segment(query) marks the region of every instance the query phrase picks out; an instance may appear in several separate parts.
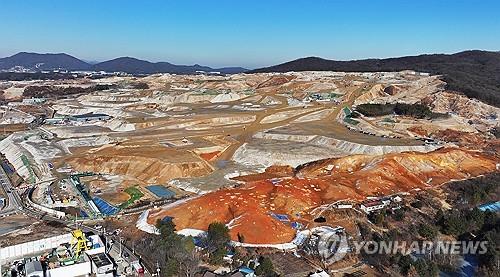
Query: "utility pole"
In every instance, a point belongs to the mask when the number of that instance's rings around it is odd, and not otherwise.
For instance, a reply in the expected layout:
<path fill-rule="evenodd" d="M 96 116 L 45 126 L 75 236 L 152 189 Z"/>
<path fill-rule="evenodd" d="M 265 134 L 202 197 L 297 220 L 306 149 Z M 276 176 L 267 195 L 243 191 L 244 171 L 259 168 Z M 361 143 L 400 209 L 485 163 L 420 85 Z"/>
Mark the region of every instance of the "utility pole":
<path fill-rule="evenodd" d="M 78 215 L 79 214 L 75 213 L 75 222 L 74 220 L 75 229 L 78 229 L 78 225 L 77 220 Z"/>
<path fill-rule="evenodd" d="M 109 241 L 107 236 L 106 235 L 106 229 L 107 228 L 103 227 L 103 235 L 102 233 L 105 243 L 105 248 L 106 246 L 105 251 L 107 253 L 109 253 L 111 249 L 110 241 Z"/>
<path fill-rule="evenodd" d="M 118 241 L 120 244 L 120 259 L 122 256 L 122 239 L 119 235 L 118 237 Z"/>

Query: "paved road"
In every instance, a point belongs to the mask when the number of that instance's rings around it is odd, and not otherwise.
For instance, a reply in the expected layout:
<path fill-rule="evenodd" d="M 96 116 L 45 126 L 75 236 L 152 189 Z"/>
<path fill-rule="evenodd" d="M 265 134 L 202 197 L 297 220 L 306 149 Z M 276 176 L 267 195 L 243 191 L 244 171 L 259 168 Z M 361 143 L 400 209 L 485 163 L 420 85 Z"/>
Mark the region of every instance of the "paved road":
<path fill-rule="evenodd" d="M 71 228 L 76 228 L 75 224 L 72 220 L 60 219 L 38 210 L 33 207 L 26 205 L 22 200 L 18 192 L 13 186 L 4 170 L 0 166 L 0 185 L 7 195 L 7 204 L 5 208 L 0 211 L 0 216 L 4 216 L 3 217 L 21 212 L 27 216 L 40 220 L 53 221 L 61 223 Z M 132 251 L 123 244 L 122 245 L 122 259 L 126 261 L 129 264 L 134 261 L 139 259 Z M 91 232 L 97 234 L 101 234 L 100 231 L 92 227 L 81 224 L 77 226 L 86 232 Z M 118 237 L 114 236 L 108 236 L 107 240 L 111 239 L 116 243 L 114 243 L 118 248 L 121 243 Z M 145 277 L 152 276 L 146 271 L 144 275 Z"/>
<path fill-rule="evenodd" d="M 0 185 L 5 192 L 7 196 L 7 203 L 4 209 L 0 210 L 0 216 L 7 216 L 18 212 L 23 209 L 23 205 L 20 196 L 17 191 L 13 186 L 10 180 L 2 167 L 0 167 Z"/>

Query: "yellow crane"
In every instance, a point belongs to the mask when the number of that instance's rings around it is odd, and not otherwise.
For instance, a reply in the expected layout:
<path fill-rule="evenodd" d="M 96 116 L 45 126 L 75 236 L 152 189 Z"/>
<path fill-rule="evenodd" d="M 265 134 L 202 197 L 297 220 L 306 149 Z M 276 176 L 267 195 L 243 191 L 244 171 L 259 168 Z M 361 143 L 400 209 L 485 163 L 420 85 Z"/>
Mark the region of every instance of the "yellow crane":
<path fill-rule="evenodd" d="M 89 250 L 88 241 L 85 235 L 81 229 L 77 229 L 72 231 L 73 236 L 71 240 L 71 244 L 73 251 L 73 258 L 75 259 L 79 258 L 83 251 Z"/>

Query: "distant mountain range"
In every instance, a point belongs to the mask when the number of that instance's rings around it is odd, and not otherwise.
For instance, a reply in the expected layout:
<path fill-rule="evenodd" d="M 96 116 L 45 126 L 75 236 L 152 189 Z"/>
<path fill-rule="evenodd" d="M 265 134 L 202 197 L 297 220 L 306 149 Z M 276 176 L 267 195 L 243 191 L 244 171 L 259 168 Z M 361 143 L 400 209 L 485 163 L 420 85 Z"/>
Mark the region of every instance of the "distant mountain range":
<path fill-rule="evenodd" d="M 166 62 L 151 62 L 130 57 L 122 57 L 94 64 L 86 62 L 64 53 L 56 54 L 44 54 L 21 52 L 12 56 L 0 59 L 0 70 L 7 70 L 17 67 L 36 71 L 60 69 L 71 70 L 89 70 L 113 72 L 124 72 L 132 74 L 172 73 L 181 74 L 189 74 L 198 71 L 212 72 L 216 71 L 226 74 L 231 74 L 244 72 L 249 73 L 298 71 L 328 71 L 361 72 L 392 71 L 412 70 L 434 74 L 443 75 L 443 80 L 447 82 L 447 89 L 461 92 L 470 97 L 478 99 L 495 106 L 500 107 L 500 52 L 495 52 L 472 50 L 451 54 L 439 54 L 399 57 L 399 58 L 354 60 L 350 61 L 336 61 L 313 57 L 303 58 L 273 66 L 249 71 L 241 67 L 212 68 L 207 66 L 196 65 L 177 65 Z"/>
<path fill-rule="evenodd" d="M 51 54 L 45 54 L 21 52 L 9 57 L 0 58 L 0 70 L 9 70 L 17 67 L 36 71 L 60 69 L 73 71 L 78 70 L 89 70 L 113 72 L 124 72 L 132 74 L 174 73 L 179 74 L 184 74 L 195 73 L 196 71 L 219 72 L 226 74 L 231 74 L 245 72 L 247 69 L 240 67 L 213 68 L 196 64 L 194 65 L 177 65 L 166 62 L 158 62 L 154 63 L 147 61 L 129 57 L 122 57 L 111 60 L 93 64 L 81 60 L 65 53 Z"/>
<path fill-rule="evenodd" d="M 166 62 L 157 62 L 155 63 L 130 57 L 122 57 L 92 65 L 95 70 L 99 70 L 111 72 L 118 72 L 116 71 L 139 74 L 164 73 L 173 73 L 184 74 L 195 73 L 196 71 L 215 72 L 213 71 L 229 74 L 239 73 L 248 71 L 248 69 L 237 67 L 213 68 L 206 66 L 202 66 L 197 64 L 193 65 L 177 65 Z"/>
<path fill-rule="evenodd" d="M 68 70 L 86 70 L 90 69 L 91 65 L 85 62 L 74 57 L 63 53 L 59 54 L 43 54 L 33 53 L 21 52 L 12 56 L 4 58 L 0 58 L 0 70 L 7 70 L 16 67 L 22 67 L 26 69 L 37 70 L 67 69 Z"/>
<path fill-rule="evenodd" d="M 248 73 L 303 71 L 327 71 L 360 72 L 394 71 L 411 70 L 434 74 L 443 75 L 443 79 L 447 84 L 447 89 L 461 92 L 470 97 L 478 99 L 498 107 L 500 106 L 500 52 L 481 51 L 477 50 L 472 50 L 451 54 L 439 54 L 399 57 L 400 58 L 375 59 L 370 59 L 346 61 L 341 61 L 329 60 L 316 57 L 311 57 L 303 58 L 273 66 L 249 71 Z"/>

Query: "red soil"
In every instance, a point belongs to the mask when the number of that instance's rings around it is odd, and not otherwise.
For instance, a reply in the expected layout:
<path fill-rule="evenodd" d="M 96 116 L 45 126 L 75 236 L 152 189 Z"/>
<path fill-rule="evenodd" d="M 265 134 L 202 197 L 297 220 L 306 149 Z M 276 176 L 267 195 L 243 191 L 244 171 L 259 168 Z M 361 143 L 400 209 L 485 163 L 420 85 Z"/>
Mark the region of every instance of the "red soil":
<path fill-rule="evenodd" d="M 216 157 L 222 152 L 220 151 L 213 151 L 215 152 L 203 153 L 199 154 L 200 157 L 207 161 L 210 161 Z"/>
<path fill-rule="evenodd" d="M 273 86 L 277 86 L 282 85 L 296 78 L 295 76 L 285 76 L 282 75 L 278 76 L 273 76 L 267 80 L 261 83 L 256 87 L 258 89 Z"/>
<path fill-rule="evenodd" d="M 294 168 L 290 166 L 282 166 L 275 165 L 268 167 L 263 173 L 251 174 L 243 176 L 240 176 L 232 178 L 232 180 L 247 182 L 257 181 L 277 178 L 290 177 L 294 176 Z"/>
<path fill-rule="evenodd" d="M 170 209 L 153 211 L 150 215 L 149 222 L 153 223 L 166 216 L 172 216 L 178 229 L 191 228 L 205 230 L 212 221 L 231 223 L 230 233 L 233 240 L 237 240 L 238 233 L 243 235 L 246 243 L 272 244 L 290 242 L 296 233 L 288 223 L 278 221 L 269 213 L 285 214 L 293 221 L 308 222 L 312 220 L 311 210 L 321 205 L 344 199 L 363 200 L 367 196 L 386 195 L 418 188 L 426 188 L 439 185 L 452 179 L 468 178 L 496 170 L 497 159 L 475 152 L 450 148 L 427 153 L 417 153 L 411 152 L 378 156 L 357 155 L 336 159 L 329 159 L 311 163 L 299 169 L 296 176 L 270 180 L 251 181 L 238 188 L 224 189 L 206 194 Z"/>

